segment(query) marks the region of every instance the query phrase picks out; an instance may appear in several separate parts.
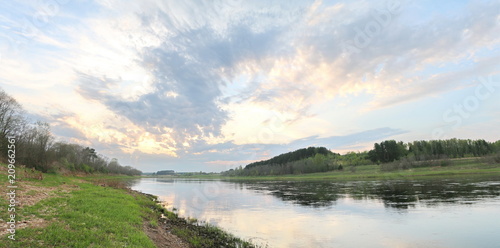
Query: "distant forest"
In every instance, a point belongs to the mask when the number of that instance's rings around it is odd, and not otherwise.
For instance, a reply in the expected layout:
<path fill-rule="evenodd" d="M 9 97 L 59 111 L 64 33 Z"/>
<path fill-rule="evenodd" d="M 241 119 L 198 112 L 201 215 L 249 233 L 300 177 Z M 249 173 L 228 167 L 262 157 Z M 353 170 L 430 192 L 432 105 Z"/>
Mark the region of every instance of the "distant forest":
<path fill-rule="evenodd" d="M 332 152 L 324 147 L 313 147 L 305 148 L 279 155 L 267 160 L 252 163 L 245 166 L 223 172 L 222 174 L 226 176 L 257 176 L 313 173 L 347 169 L 355 171 L 357 166 L 362 165 L 376 164 L 380 165 L 380 169 L 384 171 L 430 166 L 446 166 L 451 158 L 480 157 L 491 155 L 491 162 L 496 163 L 500 163 L 500 141 L 492 142 L 488 142 L 484 140 L 456 139 L 443 140 L 417 141 L 405 143 L 401 141 L 389 140 L 379 143 L 375 143 L 373 149 L 365 152 L 349 152 L 344 155 Z"/>
<path fill-rule="evenodd" d="M 283 164 L 300 160 L 315 156 L 316 154 L 320 154 L 325 156 L 332 155 L 341 155 L 339 154 L 335 154 L 326 148 L 324 147 L 308 147 L 310 148 L 305 148 L 279 155 L 272 158 L 268 160 L 256 162 L 247 165 L 244 169 L 248 169 L 259 166 L 271 164 Z"/>
<path fill-rule="evenodd" d="M 374 148 L 368 152 L 368 157 L 372 162 L 381 163 L 393 162 L 404 157 L 410 157 L 417 161 L 422 161 L 436 159 L 445 157 L 450 158 L 477 157 L 493 153 L 498 151 L 500 147 L 500 141 L 490 143 L 484 140 L 456 139 L 445 140 L 417 141 L 406 143 L 390 140 L 374 144 Z"/>
<path fill-rule="evenodd" d="M 98 153 L 92 148 L 70 143 L 60 142 L 56 142 L 50 131 L 50 124 L 38 121 L 34 123 L 28 121 L 22 106 L 12 97 L 0 89 L 0 159 L 4 162 L 15 162 L 16 165 L 23 165 L 43 172 L 58 173 L 72 173 L 76 172 L 87 173 L 104 173 L 134 175 L 140 175 L 142 172 L 129 166 L 124 166 L 120 165 L 117 159 L 110 159 Z M 15 149 L 15 153 L 8 153 L 9 150 Z"/>

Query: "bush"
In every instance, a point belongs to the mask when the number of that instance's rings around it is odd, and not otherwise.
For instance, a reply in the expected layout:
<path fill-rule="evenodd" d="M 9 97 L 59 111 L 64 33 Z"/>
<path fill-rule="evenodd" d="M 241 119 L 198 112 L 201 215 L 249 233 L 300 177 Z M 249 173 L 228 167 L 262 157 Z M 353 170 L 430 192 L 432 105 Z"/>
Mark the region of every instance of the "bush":
<path fill-rule="evenodd" d="M 387 171 L 402 170 L 416 168 L 427 167 L 446 166 L 451 165 L 450 159 L 445 155 L 438 156 L 431 156 L 435 159 L 431 160 L 421 161 L 417 161 L 417 158 L 413 157 L 414 156 L 409 157 L 405 157 L 393 162 L 389 163 L 382 164 L 380 167 L 381 171 Z"/>
<path fill-rule="evenodd" d="M 500 151 L 492 155 L 485 157 L 482 158 L 478 161 L 490 164 L 500 164 Z"/>

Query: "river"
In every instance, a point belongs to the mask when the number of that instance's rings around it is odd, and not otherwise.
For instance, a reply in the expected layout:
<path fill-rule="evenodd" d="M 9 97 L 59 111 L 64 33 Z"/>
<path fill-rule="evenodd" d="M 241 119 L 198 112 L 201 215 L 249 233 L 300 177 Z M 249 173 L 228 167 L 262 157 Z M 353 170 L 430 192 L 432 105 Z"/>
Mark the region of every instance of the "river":
<path fill-rule="evenodd" d="M 344 182 L 318 181 L 237 181 L 143 178 L 133 182 L 132 189 L 146 193 L 157 195 L 171 210 L 175 208 L 182 217 L 191 217 L 216 225 L 237 236 L 259 245 L 271 247 L 500 247 L 500 178 L 476 179 L 366 181 Z"/>

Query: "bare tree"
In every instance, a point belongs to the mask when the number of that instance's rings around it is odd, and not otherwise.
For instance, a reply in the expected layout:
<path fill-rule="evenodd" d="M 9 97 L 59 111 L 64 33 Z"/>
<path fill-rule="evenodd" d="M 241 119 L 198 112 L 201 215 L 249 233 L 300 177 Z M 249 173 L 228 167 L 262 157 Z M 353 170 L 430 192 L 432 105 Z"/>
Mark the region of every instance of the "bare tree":
<path fill-rule="evenodd" d="M 101 173 L 110 173 L 132 175 L 140 175 L 141 172 L 129 166 L 121 166 L 116 159 L 110 160 L 104 156 L 99 154 L 92 148 L 83 146 L 76 144 L 69 144 L 62 142 L 58 142 L 54 143 L 54 138 L 51 133 L 49 124 L 44 122 L 29 123 L 26 119 L 21 105 L 12 97 L 0 89 L 0 157 L 6 157 L 9 143 L 8 138 L 15 137 L 16 159 L 17 163 L 45 172 L 56 172 L 62 168 L 68 169 L 72 171 L 82 171 L 88 173 L 98 172 Z"/>
<path fill-rule="evenodd" d="M 50 131 L 50 127 L 48 123 L 41 122 L 37 122 L 37 123 L 29 125 L 23 130 L 22 135 L 19 135 L 18 140 L 18 161 L 30 167 L 33 167 L 39 170 L 46 172 L 50 169 L 49 166 L 49 152 L 48 152 L 52 145 L 53 137 Z"/>
<path fill-rule="evenodd" d="M 1 89 L 0 90 L 0 151 L 2 152 L 2 156 L 5 156 L 7 149 L 7 137 L 16 136 L 22 131 L 23 127 L 26 123 L 24 116 L 24 112 L 21 105 L 12 97 L 10 96 Z"/>

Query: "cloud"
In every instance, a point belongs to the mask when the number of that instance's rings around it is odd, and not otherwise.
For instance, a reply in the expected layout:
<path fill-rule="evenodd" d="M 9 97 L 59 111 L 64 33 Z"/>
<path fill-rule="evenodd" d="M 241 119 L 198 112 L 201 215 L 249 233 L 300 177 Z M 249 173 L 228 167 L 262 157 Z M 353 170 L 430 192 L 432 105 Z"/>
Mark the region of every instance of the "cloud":
<path fill-rule="evenodd" d="M 193 149 L 188 152 L 202 158 L 202 161 L 207 161 L 212 165 L 218 165 L 222 171 L 225 167 L 239 165 L 254 161 L 268 159 L 279 154 L 311 146 L 321 146 L 326 147 L 334 152 L 344 151 L 348 148 L 356 147 L 360 150 L 371 149 L 373 144 L 369 142 L 376 142 L 409 132 L 410 131 L 385 127 L 353 133 L 342 136 L 332 136 L 321 138 L 317 136 L 313 136 L 295 140 L 284 144 L 269 144 L 257 143 L 237 145 L 231 142 L 227 142 L 213 145 L 203 144 L 199 144 Z"/>
<path fill-rule="evenodd" d="M 230 25 L 223 30 L 218 30 L 216 25 L 205 20 L 209 14 L 197 21 L 181 24 L 188 21 L 182 18 L 182 13 L 172 13 L 171 9 L 166 13 L 139 15 L 143 25 L 147 28 L 163 24 L 165 28 L 170 30 L 170 36 L 157 46 L 145 47 L 137 50 L 138 64 L 146 69 L 152 77 L 152 90 L 131 100 L 112 93 L 121 87 L 125 82 L 120 78 L 111 78 L 106 75 L 100 76 L 79 72 L 78 77 L 79 85 L 77 91 L 85 98 L 101 102 L 116 114 L 126 117 L 136 125 L 143 127 L 151 133 L 160 134 L 165 127 L 173 130 L 172 134 L 177 142 L 177 146 L 194 139 L 217 137 L 221 135 L 221 127 L 228 119 L 227 112 L 220 107 L 223 100 L 221 88 L 231 83 L 238 66 L 246 61 L 258 61 L 276 53 L 274 49 L 279 43 L 278 38 L 283 31 L 282 27 L 267 27 L 257 30 L 253 30 L 243 23 L 237 23 Z M 201 26 L 199 21 L 206 24 Z M 258 19 L 258 15 L 252 18 Z"/>
<path fill-rule="evenodd" d="M 395 129 L 386 127 L 348 134 L 343 136 L 333 136 L 322 138 L 316 137 L 309 137 L 302 139 L 295 140 L 289 143 L 283 144 L 266 144 L 258 143 L 237 145 L 232 142 L 225 142 L 214 144 L 208 144 L 204 141 L 199 141 L 185 151 L 186 156 L 173 157 L 160 154 L 146 154 L 138 151 L 131 154 L 123 154 L 119 156 L 124 158 L 124 163 L 140 163 L 144 165 L 144 171 L 155 171 L 160 169 L 173 169 L 177 171 L 198 171 L 198 170 L 219 172 L 242 165 L 242 166 L 255 161 L 268 159 L 283 153 L 310 146 L 324 146 L 330 149 L 334 152 L 343 152 L 357 146 L 360 150 L 371 149 L 374 141 L 376 142 L 409 132 L 407 130 Z M 161 164 L 161 167 L 149 165 L 151 164 Z"/>
<path fill-rule="evenodd" d="M 310 36 L 303 38 L 303 45 L 312 45 L 311 57 L 315 57 L 318 65 L 322 63 L 331 63 L 330 67 L 335 76 L 321 87 L 327 92 L 332 90 L 336 93 L 366 91 L 376 96 L 373 105 L 383 107 L 394 105 L 407 101 L 456 89 L 463 79 L 469 79 L 498 70 L 498 59 L 485 55 L 485 49 L 498 50 L 499 38 L 495 34 L 499 32 L 498 15 L 500 4 L 491 2 L 486 3 L 480 2 L 469 3 L 466 7 L 449 6 L 457 9 L 459 13 L 452 16 L 440 15 L 423 20 L 419 23 L 407 22 L 405 16 L 420 4 L 402 1 L 401 11 L 390 16 L 387 26 L 380 23 L 377 12 L 384 11 L 384 6 L 372 5 L 373 10 L 354 15 L 350 21 L 338 26 L 333 25 L 329 34 L 323 35 L 318 29 L 312 28 Z M 346 54 L 342 43 L 355 40 L 360 37 L 366 37 L 371 24 L 377 24 L 381 29 L 368 39 L 365 46 L 355 47 L 360 51 Z M 462 64 L 473 57 L 474 64 Z M 436 80 L 437 76 L 443 80 Z"/>
<path fill-rule="evenodd" d="M 390 15 L 390 23 L 359 52 L 346 55 L 343 43 L 352 41 L 367 24 L 377 20 L 387 6 L 368 2 L 358 5 L 343 3 L 329 6 L 320 2 L 307 6 L 299 13 L 295 7 L 274 12 L 271 7 L 261 12 L 254 6 L 248 10 L 228 5 L 222 8 L 237 9 L 238 15 L 218 9 L 208 3 L 193 7 L 189 2 L 177 4 L 149 2 L 136 16 L 140 21 L 141 33 L 159 40 L 135 48 L 135 64 L 143 69 L 149 77 L 146 89 L 129 98 L 115 92 L 123 93 L 128 80 L 118 77 L 79 72 L 78 91 L 85 98 L 100 102 L 115 114 L 122 116 L 153 135 L 160 135 L 168 131 L 173 141 L 166 146 L 175 148 L 178 154 L 189 151 L 188 147 L 201 146 L 209 140 L 218 139 L 226 145 L 237 139 L 240 145 L 252 142 L 244 141 L 252 128 L 245 126 L 245 122 L 255 126 L 266 125 L 273 114 L 281 114 L 283 125 L 292 126 L 299 121 L 317 116 L 310 107 L 341 95 L 365 92 L 375 95 L 367 110 L 395 105 L 457 88 L 456 82 L 479 72 L 486 73 L 495 68 L 495 64 L 485 67 L 478 66 L 487 63 L 479 60 L 477 67 L 453 68 L 444 74 L 427 70 L 427 64 L 448 64 L 457 59 L 462 59 L 488 44 L 495 44 L 495 37 L 483 25 L 495 19 L 494 15 L 464 16 L 458 19 L 440 16 L 424 20 L 416 26 L 402 21 L 407 10 L 413 6 L 402 0 L 401 11 Z M 474 14 L 483 10 L 487 7 L 477 3 L 472 9 Z M 281 141 L 290 142 L 298 136 L 283 136 Z M 247 86 L 227 91 L 240 83 Z M 466 29 L 468 34 L 462 37 Z"/>
<path fill-rule="evenodd" d="M 409 101 L 414 101 L 421 98 L 454 90 L 478 76 L 487 75 L 498 70 L 498 58 L 487 53 L 498 50 L 499 39 L 495 34 L 499 32 L 497 23 L 500 4 L 479 2 L 471 3 L 465 6 L 452 6 L 459 15 L 437 15 L 414 22 L 407 22 L 415 8 L 420 8 L 419 3 L 400 1 L 399 11 L 391 12 L 386 3 L 342 4 L 331 6 L 316 4 L 310 7 L 309 15 L 300 16 L 304 18 L 295 26 L 291 26 L 287 34 L 291 41 L 281 43 L 288 51 L 287 56 L 278 56 L 268 59 L 267 68 L 260 69 L 258 84 L 249 87 L 236 96 L 237 103 L 248 102 L 259 104 L 281 111 L 280 106 L 292 103 L 288 98 L 296 99 L 299 103 L 296 109 L 288 108 L 290 112 L 307 119 L 310 107 L 334 97 L 365 92 L 375 96 L 370 109 L 394 106 Z M 364 39 L 365 45 L 356 47 L 357 52 L 346 51 L 345 43 L 355 45 L 355 41 Z"/>
<path fill-rule="evenodd" d="M 432 96 L 436 96 L 448 91 L 454 90 L 473 85 L 473 82 L 478 80 L 480 76 L 485 77 L 499 70 L 500 68 L 500 63 L 496 62 L 500 60 L 500 56 L 493 56 L 479 61 L 470 67 L 462 70 L 443 73 L 434 76 L 424 81 L 416 83 L 413 85 L 405 85 L 396 90 L 395 96 L 388 98 L 379 97 L 376 101 L 372 103 L 369 109 L 373 109 L 391 106 L 391 105 L 400 104 L 416 100 L 422 97 L 431 95 Z"/>
<path fill-rule="evenodd" d="M 47 117 L 45 117 L 37 116 L 36 120 L 39 120 L 44 122 L 51 123 L 51 132 L 61 140 L 66 141 L 73 141 L 71 142 L 80 141 L 84 141 L 88 139 L 88 138 L 82 131 L 78 129 L 73 127 L 67 123 L 63 121 L 61 121 L 62 115 L 58 118 L 51 118 L 47 119 Z"/>
<path fill-rule="evenodd" d="M 163 159 L 216 166 L 214 161 L 232 161 L 258 159 L 312 144 L 336 148 L 361 148 L 368 139 L 378 140 L 397 134 L 404 125 L 395 108 L 409 102 L 429 101 L 430 97 L 470 86 L 477 77 L 490 75 L 499 69 L 499 3 L 494 1 L 471 1 L 463 3 L 428 3 L 402 0 L 382 2 L 366 1 L 289 1 L 284 3 L 277 1 L 163 1 L 149 0 L 125 3 L 115 0 L 105 0 L 83 5 L 72 1 L 59 5 L 59 12 L 53 15 L 30 36 L 23 29 L 23 18 L 31 18 L 41 10 L 40 3 L 7 4 L 9 11 L 0 16 L 0 63 L 0 83 L 31 111 L 52 123 L 55 134 L 62 138 L 73 136 L 77 142 L 98 146 L 113 154 L 117 154 L 137 163 L 139 157 L 158 164 Z M 273 137 L 260 137 L 260 132 L 272 126 Z M 387 128 L 357 133 L 371 129 L 372 121 Z M 388 117 L 384 120 L 373 120 L 378 113 Z M 399 3 L 395 11 L 390 3 Z M 427 132 L 424 127 L 418 127 L 421 133 Z"/>

